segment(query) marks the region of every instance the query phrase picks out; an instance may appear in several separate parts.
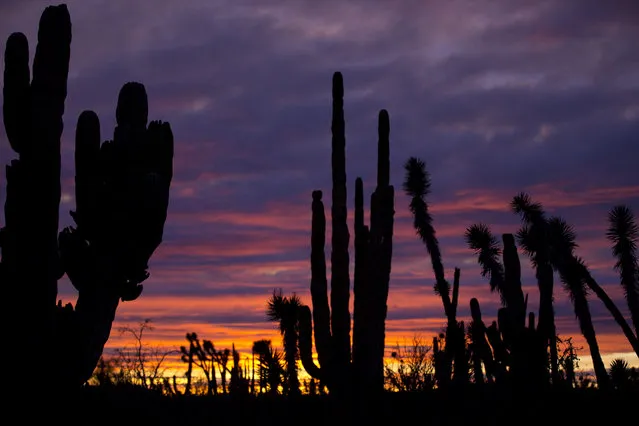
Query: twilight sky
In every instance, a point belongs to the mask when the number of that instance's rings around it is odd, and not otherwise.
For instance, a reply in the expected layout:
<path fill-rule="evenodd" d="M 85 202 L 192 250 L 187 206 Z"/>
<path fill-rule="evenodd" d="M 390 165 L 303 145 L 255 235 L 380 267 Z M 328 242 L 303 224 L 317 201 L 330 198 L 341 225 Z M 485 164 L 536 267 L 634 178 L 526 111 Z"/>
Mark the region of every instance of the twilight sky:
<path fill-rule="evenodd" d="M 73 136 L 78 115 L 85 109 L 95 110 L 101 118 L 103 140 L 113 136 L 115 104 L 120 87 L 127 81 L 144 82 L 149 95 L 150 118 L 170 121 L 176 138 L 175 172 L 164 242 L 150 262 L 150 276 L 141 299 L 120 305 L 115 328 L 151 318 L 156 328 L 149 336 L 153 344 L 180 345 L 191 330 L 222 348 L 234 342 L 241 351 L 248 351 L 252 341 L 265 337 L 280 345 L 275 325 L 265 321 L 265 303 L 275 287 L 298 295 L 309 304 L 311 191 L 322 188 L 328 215 L 330 207 L 330 152 L 331 76 L 337 70 L 344 75 L 349 199 L 352 208 L 355 177 L 363 177 L 367 199 L 375 183 L 377 111 L 386 108 L 391 116 L 391 181 L 396 187 L 395 243 L 387 325 L 388 346 L 418 334 L 428 339 L 444 325 L 443 305 L 432 289 L 433 277 L 429 257 L 412 229 L 407 197 L 401 191 L 404 161 L 412 155 L 425 159 L 434 187 L 429 198 L 448 276 L 456 266 L 461 268 L 460 319 L 468 319 L 470 297 L 478 297 L 486 320 L 494 320 L 500 299 L 492 293 L 463 237 L 465 227 L 480 221 L 492 225 L 494 233 L 517 231 L 518 219 L 507 207 L 511 197 L 525 190 L 551 214 L 561 215 L 576 227 L 580 249 L 596 277 L 626 315 L 627 310 L 605 233 L 607 212 L 614 204 L 626 204 L 639 214 L 639 52 L 639 3 L 633 0 L 542 0 L 534 2 L 506 0 L 355 0 L 343 1 L 277 0 L 169 0 L 139 1 L 69 0 L 73 37 L 63 140 L 63 195 L 61 227 L 72 223 L 68 211 L 74 208 Z M 25 32 L 33 55 L 39 17 L 49 0 L 0 0 L 0 34 L 3 43 L 12 31 Z M 606 362 L 620 354 L 639 366 L 639 361 L 600 301 L 590 298 L 596 331 Z M 590 367 L 588 352 L 567 297 L 558 283 L 555 296 L 558 332 L 583 346 L 581 367 Z M 522 254 L 530 308 L 536 309 L 538 296 L 532 271 Z M 0 158 L 3 165 L 13 158 L 3 128 L 0 132 Z M 62 281 L 59 296 L 66 301 L 74 300 L 74 289 Z M 114 330 L 108 347 L 120 347 L 127 341 Z M 5 177 L 1 173 L 0 202 L 4 203 Z"/>

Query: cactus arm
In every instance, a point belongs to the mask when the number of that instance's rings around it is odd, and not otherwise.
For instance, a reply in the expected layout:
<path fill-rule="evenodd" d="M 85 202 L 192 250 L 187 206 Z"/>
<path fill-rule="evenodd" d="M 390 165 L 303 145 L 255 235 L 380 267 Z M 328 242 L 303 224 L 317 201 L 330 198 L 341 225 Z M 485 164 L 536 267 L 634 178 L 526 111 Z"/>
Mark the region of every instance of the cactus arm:
<path fill-rule="evenodd" d="M 312 327 L 311 312 L 309 307 L 303 304 L 300 308 L 298 321 L 299 329 L 299 341 L 300 357 L 304 368 L 310 376 L 321 381 L 325 379 L 322 374 L 323 370 L 314 363 L 312 356 Z"/>
<path fill-rule="evenodd" d="M 60 139 L 63 129 L 62 118 L 66 93 L 71 37 L 70 17 L 65 5 L 47 7 L 41 17 L 31 83 L 29 83 L 29 47 L 25 36 L 17 33 L 9 37 L 6 45 L 3 96 L 3 117 L 10 145 L 20 155 L 7 169 L 7 190 L 5 204 L 6 227 L 3 232 L 2 262 L 3 280 L 6 284 L 8 300 L 22 305 L 20 312 L 15 311 L 6 324 L 21 323 L 21 330 L 10 330 L 6 327 L 8 341 L 17 341 L 22 330 L 40 330 L 40 345 L 49 348 L 54 347 L 55 341 L 53 336 L 56 320 L 57 281 L 60 276 L 57 245 L 59 206 L 61 193 L 60 180 Z M 10 382 L 32 383 L 33 375 L 28 373 L 26 378 L 13 376 L 6 379 Z M 37 355 L 26 354 L 22 360 L 25 365 L 37 365 Z"/>
<path fill-rule="evenodd" d="M 5 63 L 3 95 L 3 116 L 6 133 L 12 149 L 19 154 L 28 143 L 30 123 L 30 87 L 29 50 L 28 41 L 25 35 L 21 33 L 13 33 L 7 40 L 4 59 Z"/>
<path fill-rule="evenodd" d="M 29 198 L 28 217 L 32 247 L 31 256 L 40 263 L 39 267 L 49 276 L 41 281 L 46 287 L 46 302 L 49 307 L 54 306 L 56 302 L 58 273 L 57 246 L 60 198 L 61 194 L 60 174 L 61 164 L 60 150 L 69 68 L 71 38 L 71 23 L 69 13 L 65 5 L 47 7 L 41 16 L 38 33 L 38 39 L 33 64 L 33 71 L 30 94 L 31 98 L 31 140 L 21 152 L 21 159 L 24 159 L 29 182 L 27 191 Z"/>
<path fill-rule="evenodd" d="M 452 310 L 455 317 L 456 317 L 458 304 L 459 287 L 460 281 L 460 269 L 455 267 L 454 272 L 454 277 L 452 294 L 451 309 Z"/>
<path fill-rule="evenodd" d="M 17 240 L 16 254 L 21 260 L 14 271 L 18 274 L 15 278 L 26 283 L 20 291 L 40 287 L 36 297 L 31 299 L 33 311 L 38 318 L 33 317 L 36 323 L 50 324 L 56 300 L 58 271 L 57 250 L 58 214 L 61 191 L 60 186 L 60 139 L 63 128 L 62 119 L 66 94 L 71 37 L 70 17 L 65 6 L 52 6 L 46 8 L 41 17 L 33 68 L 33 79 L 28 88 L 28 44 L 22 35 L 10 36 L 5 57 L 7 67 L 4 94 L 4 115 L 9 136 L 20 155 L 18 162 L 12 162 L 13 174 L 12 198 L 7 193 L 7 202 L 15 214 L 13 223 L 7 223 Z M 18 101 L 17 96 L 27 96 Z"/>
<path fill-rule="evenodd" d="M 377 187 L 380 188 L 386 187 L 390 185 L 390 142 L 389 138 L 390 130 L 390 121 L 388 112 L 383 109 L 379 111 L 378 120 L 378 136 L 377 181 Z"/>
<path fill-rule="evenodd" d="M 70 213 L 78 226 L 77 230 L 68 227 L 59 234 L 59 248 L 64 269 L 71 282 L 78 291 L 78 297 L 73 315 L 63 324 L 59 323 L 57 338 L 68 343 L 60 345 L 59 362 L 70 386 L 78 386 L 88 379 L 101 355 L 108 339 L 119 302 L 119 292 L 112 286 L 111 276 L 107 274 L 101 275 L 97 271 L 108 270 L 108 264 L 100 265 L 104 258 L 99 258 L 90 243 L 96 243 L 98 230 L 101 224 L 99 213 L 103 207 L 99 203 L 100 176 L 99 172 L 100 138 L 100 124 L 97 115 L 91 111 L 85 111 L 79 116 L 76 128 L 75 155 L 76 181 L 76 210 Z"/>
<path fill-rule="evenodd" d="M 312 195 L 313 199 L 312 206 L 311 260 L 311 292 L 313 312 L 314 333 L 319 362 L 322 367 L 329 368 L 331 357 L 330 311 L 329 307 L 326 272 L 325 247 L 325 234 L 326 222 L 321 191 L 314 191 Z"/>
<path fill-rule="evenodd" d="M 368 284 L 369 272 L 369 242 L 370 234 L 368 226 L 364 225 L 363 180 L 357 177 L 355 187 L 355 210 L 354 225 L 355 239 L 354 244 L 355 254 L 355 258 L 353 286 L 354 300 L 353 317 L 353 363 L 356 369 L 355 374 L 358 378 L 362 373 L 361 367 L 371 349 L 366 346 L 368 339 L 365 337 L 370 326 L 370 296 L 371 288 Z"/>
<path fill-rule="evenodd" d="M 383 381 L 385 338 L 385 323 L 387 312 L 387 302 L 391 269 L 394 203 L 393 187 L 389 185 L 389 141 L 390 125 L 388 112 L 381 109 L 378 119 L 378 154 L 377 187 L 371 196 L 370 231 L 363 224 L 363 187 L 361 179 L 356 179 L 355 214 L 355 317 L 353 337 L 353 365 L 356 383 L 363 394 L 383 389 Z"/>
<path fill-rule="evenodd" d="M 29 48 L 27 38 L 21 33 L 14 33 L 7 40 L 4 57 L 3 116 L 5 130 L 12 149 L 19 154 L 29 142 L 30 134 L 30 93 Z M 10 282 L 20 276 L 20 252 L 26 248 L 20 248 L 25 239 L 20 237 L 20 227 L 25 227 L 23 220 L 24 200 L 23 191 L 21 187 L 24 183 L 24 168 L 20 160 L 12 160 L 10 165 L 6 165 L 6 198 L 4 207 L 6 227 L 2 229 L 2 258 L 3 282 Z M 18 300 L 21 296 L 20 292 L 21 288 L 16 283 L 7 287 L 9 300 Z"/>
<path fill-rule="evenodd" d="M 378 160 L 377 179 L 378 185 L 375 192 L 377 199 L 376 206 L 379 212 L 373 216 L 378 217 L 378 223 L 375 225 L 379 227 L 378 235 L 380 248 L 379 259 L 379 272 L 378 276 L 380 280 L 379 287 L 380 287 L 378 304 L 383 311 L 383 321 L 386 317 L 386 311 L 385 306 L 388 298 L 393 244 L 392 245 L 394 222 L 394 189 L 390 182 L 390 119 L 387 110 L 380 110 L 378 120 Z"/>
<path fill-rule="evenodd" d="M 513 234 L 502 234 L 503 250 L 503 258 L 505 287 L 507 290 L 504 294 L 508 308 L 512 311 L 517 322 L 522 328 L 525 321 L 527 300 L 525 300 L 522 289 L 521 276 L 521 266 L 515 243 L 515 239 Z"/>
<path fill-rule="evenodd" d="M 349 241 L 350 237 L 347 222 L 347 202 L 345 148 L 345 128 L 343 102 L 343 81 L 341 73 L 337 72 L 333 75 L 332 92 L 333 99 L 332 128 L 332 201 L 331 215 L 332 219 L 331 264 L 331 330 L 333 338 L 334 361 L 339 375 L 346 374 L 351 357 L 350 327 L 351 321 L 349 309 L 350 289 L 349 262 Z"/>
<path fill-rule="evenodd" d="M 380 110 L 378 117 L 378 154 L 377 187 L 373 195 L 374 199 L 371 203 L 371 233 L 370 244 L 375 246 L 374 251 L 375 255 L 371 262 L 371 284 L 373 288 L 371 308 L 371 344 L 372 348 L 371 361 L 368 374 L 371 375 L 371 391 L 383 390 L 384 380 L 383 376 L 384 364 L 385 340 L 385 323 L 387 315 L 387 303 L 389 291 L 393 245 L 394 209 L 394 188 L 390 184 L 390 119 L 387 110 Z"/>
<path fill-rule="evenodd" d="M 100 144 L 99 118 L 92 111 L 85 111 L 79 117 L 76 129 L 76 210 L 71 212 L 78 228 L 65 228 L 59 235 L 59 247 L 64 269 L 78 293 L 73 319 L 58 329 L 58 338 L 66 339 L 73 335 L 73 342 L 64 346 L 59 355 L 68 360 L 66 370 L 73 386 L 84 382 L 90 375 L 108 340 L 120 300 L 132 300 L 138 297 L 142 290 L 141 282 L 148 277 L 147 261 L 161 241 L 168 203 L 168 192 L 172 175 L 173 137 L 168 124 L 152 122 L 149 130 L 144 128 L 147 108 L 146 94 L 142 85 L 127 83 L 121 90 L 116 114 L 120 121 L 116 130 L 117 139 Z M 148 185 L 150 175 L 154 175 L 153 186 Z"/>
<path fill-rule="evenodd" d="M 64 111 L 64 105 L 67 93 L 67 81 L 69 69 L 71 34 L 71 23 L 69 13 L 65 5 L 47 7 L 43 13 L 39 24 L 38 39 L 33 65 L 33 73 L 31 89 L 33 119 L 32 124 L 37 136 L 44 137 L 36 143 L 45 145 L 55 152 L 59 152 L 60 139 L 63 128 L 62 118 Z"/>
<path fill-rule="evenodd" d="M 149 125 L 147 132 L 147 142 L 146 151 L 150 161 L 147 171 L 148 178 L 144 181 L 142 211 L 142 217 L 148 220 L 141 220 L 141 230 L 142 236 L 141 241 L 145 243 L 141 249 L 142 259 L 148 259 L 161 243 L 163 236 L 163 231 L 166 220 L 169 201 L 170 185 L 173 175 L 174 140 L 172 131 L 169 123 L 157 121 L 152 121 Z"/>
<path fill-rule="evenodd" d="M 95 239 L 100 223 L 97 219 L 99 212 L 99 197 L 101 189 L 100 162 L 100 148 L 101 142 L 99 117 L 92 111 L 83 111 L 79 116 L 76 128 L 75 155 L 75 188 L 76 210 L 69 212 L 76 223 L 84 233 L 83 237 L 89 240 Z"/>

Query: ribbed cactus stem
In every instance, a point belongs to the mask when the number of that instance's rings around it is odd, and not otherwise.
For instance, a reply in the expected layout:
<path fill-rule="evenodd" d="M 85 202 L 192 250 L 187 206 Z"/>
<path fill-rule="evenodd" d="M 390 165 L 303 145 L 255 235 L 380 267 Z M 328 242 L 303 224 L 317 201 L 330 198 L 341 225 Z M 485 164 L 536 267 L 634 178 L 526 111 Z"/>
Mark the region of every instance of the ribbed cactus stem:
<path fill-rule="evenodd" d="M 505 280 L 505 292 L 504 296 L 508 307 L 514 315 L 514 319 L 523 327 L 526 313 L 525 303 L 521 281 L 521 267 L 513 234 L 502 234 L 502 239 L 504 247 L 503 252 L 504 276 Z"/>
<path fill-rule="evenodd" d="M 311 244 L 311 294 L 313 309 L 313 317 L 315 344 L 319 362 L 321 367 L 328 370 L 332 355 L 330 323 L 330 312 L 327 288 L 325 249 L 325 239 L 326 221 L 324 207 L 322 200 L 322 191 L 314 191 L 312 194 L 312 221 Z M 315 377 L 319 379 L 329 380 L 329 377 Z"/>
<path fill-rule="evenodd" d="M 394 208 L 394 189 L 389 183 L 390 173 L 389 137 L 390 127 L 388 112 L 381 110 L 378 119 L 378 154 L 377 187 L 371 196 L 370 228 L 365 225 L 363 180 L 358 177 L 355 182 L 354 246 L 355 251 L 354 280 L 354 299 L 352 351 L 350 336 L 351 319 L 348 305 L 350 296 L 349 256 L 348 249 L 350 236 L 347 224 L 345 142 L 343 103 L 343 82 L 340 72 L 333 75 L 332 168 L 333 185 L 332 194 L 331 289 L 329 310 L 327 294 L 326 263 L 324 252 L 326 225 L 321 191 L 313 191 L 311 246 L 311 290 L 313 313 L 306 305 L 300 310 L 298 323 L 300 331 L 300 352 L 303 366 L 312 377 L 320 379 L 338 399 L 349 394 L 355 384 L 358 394 L 365 396 L 360 402 L 367 400 L 367 396 L 383 391 L 385 322 L 391 266 Z M 313 363 L 311 334 L 313 327 L 319 363 L 319 367 Z"/>
<path fill-rule="evenodd" d="M 455 315 L 456 316 L 458 304 L 459 291 L 460 277 L 460 268 L 455 268 L 454 271 L 454 275 L 453 288 L 452 293 L 451 308 Z"/>
<path fill-rule="evenodd" d="M 379 112 L 378 119 L 378 144 L 377 187 L 387 187 L 390 183 L 390 141 L 389 137 L 390 131 L 390 121 L 388 112 L 383 109 Z"/>
<path fill-rule="evenodd" d="M 25 35 L 21 33 L 14 33 L 9 36 L 6 44 L 5 55 L 4 84 L 3 93 L 4 101 L 3 116 L 7 137 L 13 150 L 19 155 L 29 143 L 29 126 L 31 121 L 30 110 L 30 85 L 29 52 L 28 41 Z"/>
<path fill-rule="evenodd" d="M 333 77 L 332 87 L 333 101 L 332 124 L 332 206 L 331 211 L 332 225 L 331 258 L 331 327 L 333 351 L 333 362 L 337 370 L 335 374 L 339 376 L 347 375 L 351 358 L 351 342 L 350 338 L 351 320 L 349 307 L 350 291 L 349 256 L 349 244 L 350 236 L 347 223 L 347 204 L 345 140 L 345 128 L 343 102 L 344 89 L 341 73 L 336 72 Z"/>
<path fill-rule="evenodd" d="M 76 128 L 75 153 L 75 167 L 76 171 L 75 182 L 76 210 L 71 212 L 72 217 L 83 233 L 83 237 L 88 240 L 95 238 L 101 224 L 97 219 L 99 212 L 99 206 L 98 201 L 101 189 L 100 171 L 101 167 L 100 160 L 100 150 L 101 142 L 99 117 L 92 111 L 83 111 L 79 117 Z"/>
<path fill-rule="evenodd" d="M 368 227 L 364 223 L 364 205 L 363 182 L 358 176 L 355 183 L 355 198 L 354 227 L 355 239 L 354 243 L 355 253 L 355 258 L 353 286 L 354 299 L 353 320 L 353 343 L 352 348 L 355 380 L 358 381 L 363 372 L 362 364 L 372 349 L 366 344 L 371 340 L 366 337 L 371 325 L 370 310 L 370 302 L 371 290 L 368 286 L 369 264 L 369 239 L 370 235 Z"/>
<path fill-rule="evenodd" d="M 325 381 L 323 374 L 323 370 L 314 363 L 312 349 L 312 337 L 313 327 L 311 317 L 311 309 L 307 306 L 303 305 L 300 309 L 298 316 L 299 338 L 299 348 L 302 365 L 307 373 L 312 377 L 321 381 Z M 328 367 L 326 363 L 323 363 L 324 367 L 328 372 Z M 317 334 L 317 328 L 315 329 Z"/>
<path fill-rule="evenodd" d="M 5 207 L 6 227 L 3 231 L 2 262 L 2 277 L 7 299 L 22 306 L 18 315 L 4 320 L 7 341 L 19 341 L 20 337 L 11 334 L 25 330 L 37 330 L 41 347 L 53 348 L 57 292 L 57 281 L 62 274 L 58 258 L 58 225 L 61 190 L 60 177 L 60 149 L 70 56 L 71 32 L 70 16 L 65 5 L 47 7 L 41 15 L 31 77 L 29 73 L 29 48 L 27 38 L 21 33 L 11 34 L 6 43 L 3 97 L 3 119 L 10 145 L 20 156 L 7 167 L 7 185 Z M 8 383 L 27 384 L 37 380 L 52 383 L 58 380 L 57 370 L 49 371 L 55 377 L 41 376 L 42 372 L 36 369 L 32 373 L 19 369 L 27 375 L 15 378 L 7 377 Z M 27 352 L 21 361 L 26 365 L 39 365 L 39 356 Z M 12 324 L 22 324 L 19 330 Z"/>
<path fill-rule="evenodd" d="M 148 121 L 148 100 L 145 88 L 142 84 L 135 82 L 129 82 L 124 85 L 119 93 L 118 102 L 118 106 L 116 110 L 116 119 L 118 126 L 124 126 L 139 127 L 146 126 Z"/>
<path fill-rule="evenodd" d="M 385 341 L 385 325 L 391 268 L 393 227 L 394 219 L 394 189 L 389 183 L 390 151 L 390 119 L 387 111 L 381 110 L 378 116 L 378 153 L 377 186 L 371 197 L 371 221 L 368 245 L 366 249 L 367 263 L 363 267 L 368 270 L 365 294 L 360 293 L 364 297 L 362 302 L 365 306 L 367 322 L 362 329 L 367 349 L 361 361 L 359 382 L 364 390 L 371 391 L 381 391 L 383 387 L 383 364 Z"/>
<path fill-rule="evenodd" d="M 475 298 L 470 299 L 470 303 L 471 317 L 474 322 L 481 322 L 482 320 L 482 316 L 479 303 L 477 299 Z"/>

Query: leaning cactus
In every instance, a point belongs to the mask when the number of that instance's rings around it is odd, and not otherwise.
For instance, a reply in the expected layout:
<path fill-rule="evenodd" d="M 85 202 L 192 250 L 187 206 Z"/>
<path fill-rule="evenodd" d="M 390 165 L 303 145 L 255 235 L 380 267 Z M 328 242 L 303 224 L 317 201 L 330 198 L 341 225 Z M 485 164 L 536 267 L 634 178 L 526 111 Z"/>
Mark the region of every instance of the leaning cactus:
<path fill-rule="evenodd" d="M 19 155 L 7 168 L 7 186 L 5 208 L 6 225 L 1 232 L 1 279 L 11 302 L 19 304 L 20 312 L 9 312 L 4 324 L 6 333 L 15 341 L 20 341 L 25 330 L 38 336 L 40 345 L 52 356 L 46 373 L 35 370 L 21 371 L 20 382 L 52 381 L 62 388 L 75 388 L 90 378 L 108 339 L 119 300 L 134 300 L 142 291 L 141 282 L 148 277 L 148 260 L 162 240 L 172 176 L 173 136 L 168 123 L 151 122 L 147 128 L 148 105 L 144 85 L 129 82 L 121 89 L 116 112 L 117 124 L 113 140 L 101 144 L 99 119 L 95 113 L 87 110 L 80 115 L 76 128 L 75 179 L 76 210 L 71 212 L 76 225 L 58 233 L 58 215 L 61 193 L 61 139 L 71 45 L 71 20 L 65 5 L 47 7 L 41 16 L 31 82 L 29 74 L 27 38 L 21 33 L 12 34 L 6 43 L 3 108 L 5 128 L 11 147 Z M 75 306 L 57 304 L 57 282 L 65 273 L 79 293 Z M 21 363 L 27 366 L 40 365 L 42 353 L 24 351 Z"/>
<path fill-rule="evenodd" d="M 394 207 L 394 188 L 389 183 L 389 135 L 390 129 L 388 113 L 384 110 L 379 112 L 377 187 L 371 198 L 371 226 L 364 225 L 363 184 L 360 178 L 356 180 L 355 203 L 355 224 L 354 309 L 352 356 L 350 339 L 351 321 L 349 309 L 350 288 L 348 247 L 350 236 L 347 223 L 346 171 L 345 152 L 345 131 L 343 105 L 343 81 L 340 72 L 333 75 L 332 170 L 333 183 L 332 198 L 332 235 L 330 308 L 327 292 L 326 261 L 324 253 L 326 221 L 321 191 L 313 191 L 311 250 L 311 290 L 313 314 L 308 306 L 302 306 L 300 313 L 300 353 L 305 370 L 335 394 L 342 395 L 352 390 L 352 385 L 356 384 L 362 392 L 381 392 L 383 388 L 383 368 L 385 324 L 391 267 Z M 316 349 L 320 366 L 315 365 L 312 356 L 312 340 L 311 333 L 313 325 Z"/>
<path fill-rule="evenodd" d="M 455 267 L 452 295 L 450 293 L 450 285 L 445 276 L 445 272 L 438 240 L 426 197 L 430 193 L 431 181 L 424 161 L 415 157 L 410 157 L 404 165 L 406 172 L 403 188 L 405 192 L 411 199 L 409 207 L 413 217 L 413 226 L 429 254 L 435 278 L 434 290 L 441 298 L 447 320 L 446 331 L 446 344 L 437 367 L 436 377 L 438 381 L 438 387 L 442 389 L 448 386 L 452 372 L 454 382 L 459 385 L 468 381 L 468 362 L 465 347 L 465 338 L 464 325 L 456 319 L 458 304 L 460 269 Z"/>

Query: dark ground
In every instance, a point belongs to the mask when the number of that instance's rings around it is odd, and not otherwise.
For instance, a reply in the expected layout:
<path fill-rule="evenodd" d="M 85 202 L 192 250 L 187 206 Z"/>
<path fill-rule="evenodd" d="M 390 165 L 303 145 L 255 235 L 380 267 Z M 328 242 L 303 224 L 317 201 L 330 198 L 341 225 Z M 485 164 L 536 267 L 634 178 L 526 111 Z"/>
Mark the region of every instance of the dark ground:
<path fill-rule="evenodd" d="M 596 424 L 604 426 L 639 424 L 639 394 L 626 392 L 601 393 L 595 390 L 552 391 L 542 395 L 514 395 L 510 393 L 482 392 L 467 390 L 446 395 L 437 392 L 417 393 L 389 393 L 384 395 L 381 401 L 363 401 L 359 410 L 345 408 L 354 406 L 343 401 L 333 401 L 325 396 L 304 396 L 293 399 L 278 396 L 244 397 L 222 396 L 213 397 L 193 396 L 168 397 L 146 391 L 115 389 L 85 388 L 78 395 L 62 397 L 57 395 L 38 405 L 43 408 L 25 409 L 23 421 L 13 421 L 3 424 L 33 424 L 48 420 L 47 423 L 89 425 L 260 425 L 328 425 L 333 426 L 345 424 L 406 425 L 551 425 L 576 426 Z"/>

